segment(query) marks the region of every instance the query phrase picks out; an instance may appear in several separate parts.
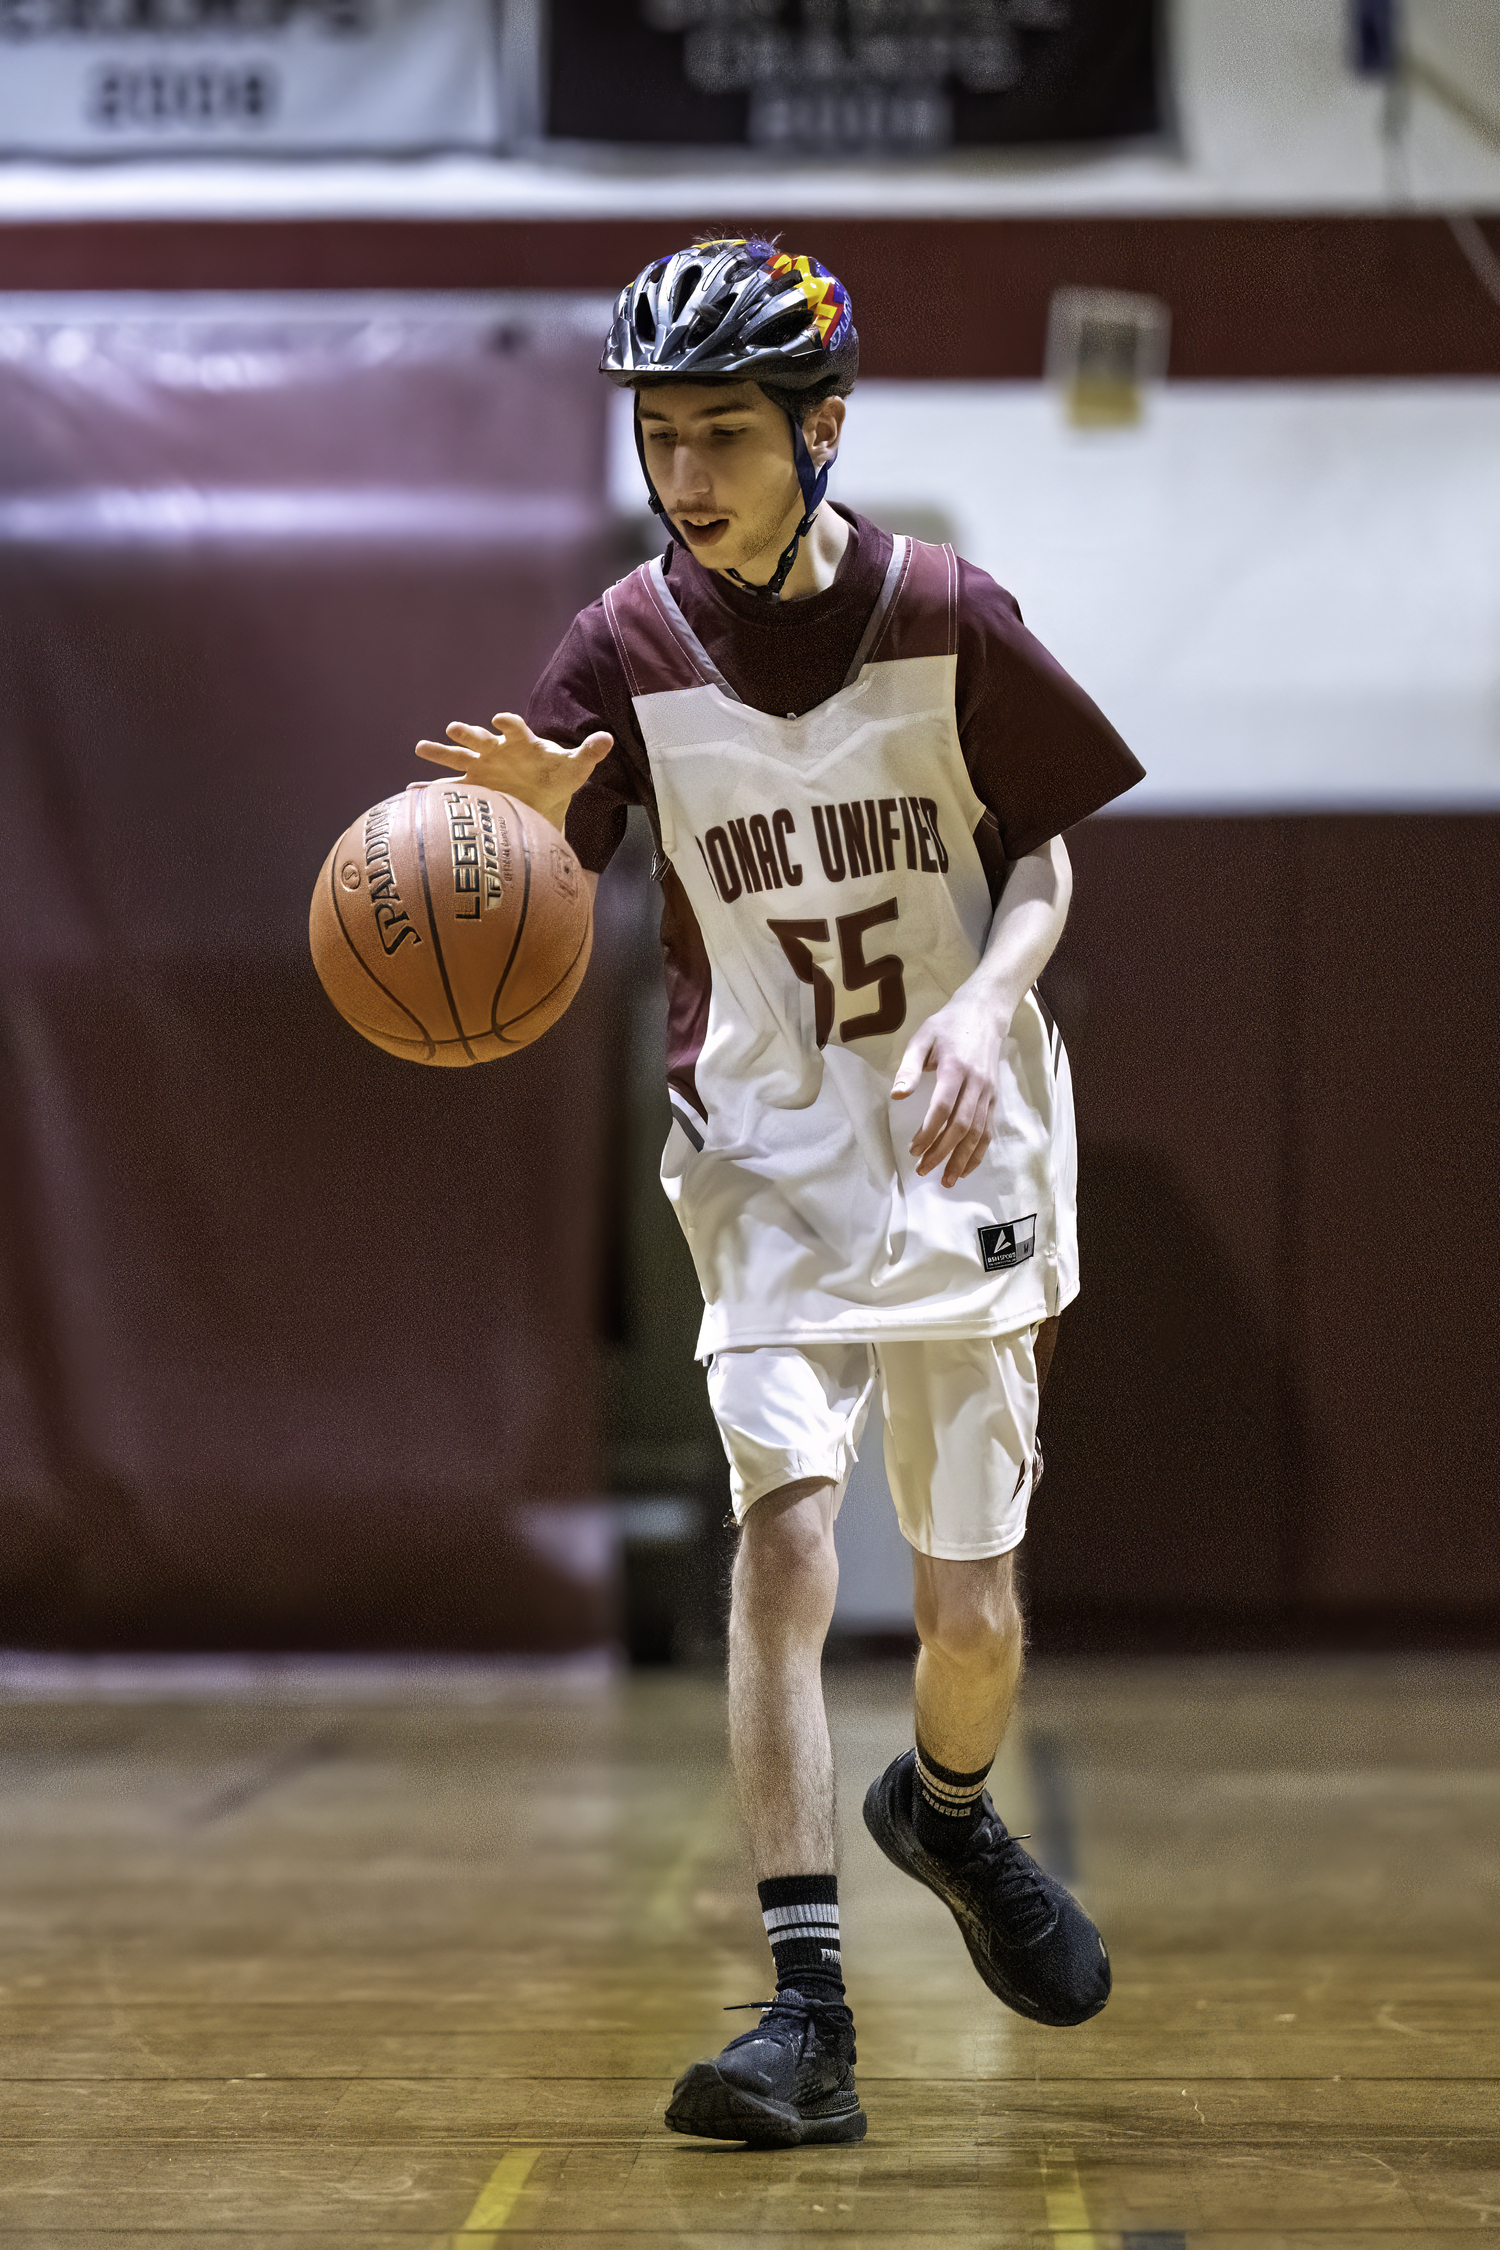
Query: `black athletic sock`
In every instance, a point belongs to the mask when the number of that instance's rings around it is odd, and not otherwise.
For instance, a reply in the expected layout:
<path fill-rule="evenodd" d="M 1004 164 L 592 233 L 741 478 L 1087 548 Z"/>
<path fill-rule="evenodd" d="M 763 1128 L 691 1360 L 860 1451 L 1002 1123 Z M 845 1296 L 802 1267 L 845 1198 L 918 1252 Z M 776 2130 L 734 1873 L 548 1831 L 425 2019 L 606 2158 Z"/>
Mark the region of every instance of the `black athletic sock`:
<path fill-rule="evenodd" d="M 913 1822 L 917 1837 L 924 1848 L 938 1856 L 949 1856 L 962 1849 L 981 1814 L 981 1795 L 993 1761 L 975 1772 L 961 1773 L 940 1764 L 917 1743 L 916 1778 L 913 1793 Z"/>
<path fill-rule="evenodd" d="M 809 1999 L 844 2000 L 836 1876 L 829 1873 L 767 1879 L 757 1885 L 763 1919 L 775 1962 L 778 1990 L 791 1986 Z"/>

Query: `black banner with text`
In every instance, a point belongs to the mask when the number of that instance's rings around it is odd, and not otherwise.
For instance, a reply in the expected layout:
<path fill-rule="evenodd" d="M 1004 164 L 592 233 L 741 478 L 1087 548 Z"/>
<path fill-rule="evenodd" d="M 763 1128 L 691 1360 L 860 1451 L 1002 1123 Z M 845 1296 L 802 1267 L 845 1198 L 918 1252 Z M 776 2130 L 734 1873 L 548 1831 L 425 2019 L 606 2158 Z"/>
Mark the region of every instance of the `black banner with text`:
<path fill-rule="evenodd" d="M 1159 0 L 552 0 L 547 130 L 556 139 L 667 145 L 739 144 L 812 156 L 931 153 L 957 147 L 1083 143 L 1151 136 L 1163 129 Z"/>

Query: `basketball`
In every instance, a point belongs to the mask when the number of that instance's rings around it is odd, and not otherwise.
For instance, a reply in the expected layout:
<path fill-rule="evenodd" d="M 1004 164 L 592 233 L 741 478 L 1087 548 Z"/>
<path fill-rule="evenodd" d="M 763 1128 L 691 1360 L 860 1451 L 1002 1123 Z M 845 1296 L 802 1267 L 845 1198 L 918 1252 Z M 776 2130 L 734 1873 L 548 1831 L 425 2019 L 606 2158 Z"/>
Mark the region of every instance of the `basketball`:
<path fill-rule="evenodd" d="M 427 1064 L 456 1068 L 510 1054 L 534 1041 L 564 1013 L 583 979 L 592 944 L 592 901 L 582 869 L 564 837 L 538 813 L 506 794 L 454 780 L 419 783 L 373 807 L 345 831 L 327 857 L 313 895 L 309 929 L 312 957 L 323 987 L 346 1023 L 386 1052 Z"/>

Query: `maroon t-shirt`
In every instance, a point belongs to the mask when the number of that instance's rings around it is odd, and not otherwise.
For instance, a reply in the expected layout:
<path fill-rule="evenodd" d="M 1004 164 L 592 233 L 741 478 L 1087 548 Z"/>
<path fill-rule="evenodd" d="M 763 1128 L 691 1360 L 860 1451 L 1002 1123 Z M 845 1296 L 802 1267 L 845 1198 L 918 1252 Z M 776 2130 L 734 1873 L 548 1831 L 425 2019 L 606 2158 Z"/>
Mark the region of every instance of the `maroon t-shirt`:
<path fill-rule="evenodd" d="M 996 893 L 1005 863 L 1028 853 L 1136 784 L 1144 770 L 1096 706 L 1026 629 L 1014 598 L 979 568 L 960 559 L 956 707 L 961 748 L 972 784 L 995 827 L 976 839 Z M 883 584 L 892 551 L 892 535 L 842 509 L 852 529 L 833 584 L 826 592 L 777 602 L 739 589 L 672 542 L 665 560 L 672 594 L 709 656 L 745 704 L 774 716 L 798 717 L 841 689 Z M 628 807 L 641 804 L 658 832 L 651 768 L 601 600 L 580 613 L 537 685 L 524 715 L 535 733 L 570 749 L 601 728 L 613 734 L 614 746 L 571 802 L 566 832 L 585 868 L 601 873 L 624 835 Z"/>

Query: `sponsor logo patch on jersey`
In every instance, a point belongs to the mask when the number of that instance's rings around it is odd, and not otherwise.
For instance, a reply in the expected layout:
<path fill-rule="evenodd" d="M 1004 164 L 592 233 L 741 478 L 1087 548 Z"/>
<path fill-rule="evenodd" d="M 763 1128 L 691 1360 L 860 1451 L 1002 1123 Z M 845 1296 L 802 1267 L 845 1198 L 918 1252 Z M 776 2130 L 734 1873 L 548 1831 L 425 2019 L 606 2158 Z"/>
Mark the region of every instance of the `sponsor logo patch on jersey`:
<path fill-rule="evenodd" d="M 1014 1221 L 982 1226 L 976 1230 L 984 1270 L 992 1272 L 1012 1268 L 1034 1256 L 1036 1215 L 1032 1214 Z"/>

